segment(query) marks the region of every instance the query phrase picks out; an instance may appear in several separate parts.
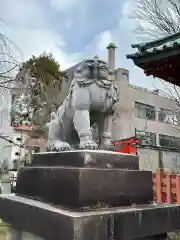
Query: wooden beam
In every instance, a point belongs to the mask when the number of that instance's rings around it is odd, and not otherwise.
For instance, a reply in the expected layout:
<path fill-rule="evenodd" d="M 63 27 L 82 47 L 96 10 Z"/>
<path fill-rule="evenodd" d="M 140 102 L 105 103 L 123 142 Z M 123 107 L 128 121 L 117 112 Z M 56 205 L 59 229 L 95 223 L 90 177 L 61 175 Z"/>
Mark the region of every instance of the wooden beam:
<path fill-rule="evenodd" d="M 141 57 L 133 59 L 135 65 L 139 66 L 139 67 L 143 68 L 143 65 L 155 62 L 163 61 L 167 61 L 170 58 L 180 59 L 180 48 L 177 48 L 173 49 L 169 49 L 165 51 L 158 53 L 151 53 Z"/>

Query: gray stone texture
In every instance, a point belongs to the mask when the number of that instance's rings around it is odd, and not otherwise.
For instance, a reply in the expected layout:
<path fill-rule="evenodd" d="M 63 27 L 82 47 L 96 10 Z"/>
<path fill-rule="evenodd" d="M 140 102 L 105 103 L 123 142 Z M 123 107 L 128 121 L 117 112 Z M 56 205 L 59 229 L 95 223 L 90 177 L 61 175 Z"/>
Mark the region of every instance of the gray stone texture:
<path fill-rule="evenodd" d="M 38 153 L 33 155 L 32 158 L 32 166 L 63 166 L 82 167 L 86 167 L 107 168 L 116 168 L 134 170 L 138 170 L 139 168 L 139 160 L 138 156 L 133 156 L 133 155 L 115 152 L 98 150 L 76 150 L 72 151 L 58 152 Z"/>
<path fill-rule="evenodd" d="M 119 205 L 129 205 L 135 203 L 147 203 L 153 201 L 152 172 L 132 170 L 108 169 L 89 168 L 57 167 L 54 166 L 50 167 L 42 166 L 40 167 L 24 167 L 20 169 L 17 181 L 16 194 L 23 196 L 35 198 L 55 204 L 68 206 L 79 207 L 87 206 L 101 202 L 105 202 L 106 204 Z"/>
<path fill-rule="evenodd" d="M 48 240 L 55 240 L 59 239 L 66 240 L 104 240 L 111 239 L 118 240 L 120 239 L 125 240 L 146 238 L 174 231 L 180 228 L 180 206 L 173 204 L 149 204 L 151 205 L 112 208 L 102 209 L 86 212 L 80 212 L 70 211 L 44 203 L 12 195 L 0 195 L 0 215 L 5 221 L 11 223 L 14 228 L 18 229 L 20 228 L 35 235 Z"/>

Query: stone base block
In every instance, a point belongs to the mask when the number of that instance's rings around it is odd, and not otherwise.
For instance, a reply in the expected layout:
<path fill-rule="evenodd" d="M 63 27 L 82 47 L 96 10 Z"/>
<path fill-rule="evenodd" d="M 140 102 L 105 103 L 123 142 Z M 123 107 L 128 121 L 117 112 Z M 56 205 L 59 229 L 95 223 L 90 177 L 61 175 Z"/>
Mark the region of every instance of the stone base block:
<path fill-rule="evenodd" d="M 37 153 L 32 156 L 32 165 L 47 166 L 63 166 L 84 167 L 88 167 L 109 168 L 113 168 L 128 169 L 137 170 L 139 169 L 139 165 L 138 156 L 137 156 L 115 152 L 99 150 L 94 151 L 92 150 L 73 150 L 75 151 L 59 152 L 55 152 Z"/>
<path fill-rule="evenodd" d="M 85 212 L 77 212 L 71 211 L 40 202 L 13 195 L 0 195 L 0 215 L 3 220 L 11 224 L 12 228 L 20 229 L 40 237 L 47 240 L 55 240 L 59 239 L 66 240 L 104 240 L 109 239 L 120 240 L 118 239 L 124 240 L 139 239 L 143 238 L 148 239 L 153 236 L 162 235 L 167 232 L 173 232 L 180 228 L 180 205 L 170 204 L 158 204 L 156 205 L 152 204 L 143 206 L 101 209 L 95 211 Z"/>
<path fill-rule="evenodd" d="M 152 176 L 152 172 L 148 171 L 125 170 L 115 169 L 106 169 L 84 168 L 62 167 L 47 167 L 25 167 L 20 169 L 18 176 L 16 187 L 16 194 L 23 196 L 31 197 L 56 204 L 79 206 L 77 207 L 91 205 L 100 202 L 104 202 L 108 204 L 127 205 L 135 203 L 148 203 L 153 200 Z"/>

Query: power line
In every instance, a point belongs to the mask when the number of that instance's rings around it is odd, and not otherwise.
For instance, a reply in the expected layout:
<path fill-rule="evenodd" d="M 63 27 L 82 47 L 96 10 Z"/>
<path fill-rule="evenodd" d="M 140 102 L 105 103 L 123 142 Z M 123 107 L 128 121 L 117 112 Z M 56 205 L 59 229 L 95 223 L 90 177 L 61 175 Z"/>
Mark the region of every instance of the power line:
<path fill-rule="evenodd" d="M 1 77 L 4 78 L 9 78 L 9 80 L 4 81 L 0 81 L 0 84 L 5 84 L 11 82 L 17 81 L 17 80 L 11 77 L 5 77 L 0 75 L 0 79 Z"/>
<path fill-rule="evenodd" d="M 10 140 L 7 138 L 1 135 L 0 134 L 0 138 L 12 144 L 21 148 L 25 148 L 24 149 L 26 148 L 22 145 L 20 145 L 11 140 Z"/>

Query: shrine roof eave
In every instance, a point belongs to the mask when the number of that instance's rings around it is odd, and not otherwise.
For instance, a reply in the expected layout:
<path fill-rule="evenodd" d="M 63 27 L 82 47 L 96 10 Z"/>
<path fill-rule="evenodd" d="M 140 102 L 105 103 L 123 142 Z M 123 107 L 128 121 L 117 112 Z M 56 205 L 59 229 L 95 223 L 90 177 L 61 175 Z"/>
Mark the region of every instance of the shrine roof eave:
<path fill-rule="evenodd" d="M 130 45 L 133 47 L 131 48 L 138 48 L 139 51 L 144 51 L 149 49 L 153 50 L 155 48 L 162 49 L 162 50 L 167 47 L 175 47 L 179 45 L 180 43 L 180 31 L 175 33 L 156 40 L 151 41 L 147 42 L 139 43 Z"/>
<path fill-rule="evenodd" d="M 167 82 L 175 84 L 175 85 L 180 87 L 179 74 L 178 75 L 180 63 L 180 48 L 177 49 L 174 49 L 170 51 L 167 51 L 159 53 L 153 53 L 149 55 L 143 56 L 136 58 L 131 58 L 136 66 L 140 67 L 144 71 L 145 75 L 149 76 L 151 75 L 158 78 L 162 79 Z"/>
<path fill-rule="evenodd" d="M 176 60 L 180 61 L 180 47 L 176 48 L 173 48 L 167 49 L 163 51 L 150 52 L 146 53 L 140 53 L 138 52 L 134 54 L 130 54 L 126 55 L 126 58 L 129 59 L 133 60 L 134 64 L 139 67 L 144 68 L 144 66 L 154 63 L 159 62 L 166 61 L 166 62 L 170 59 L 178 59 Z"/>

